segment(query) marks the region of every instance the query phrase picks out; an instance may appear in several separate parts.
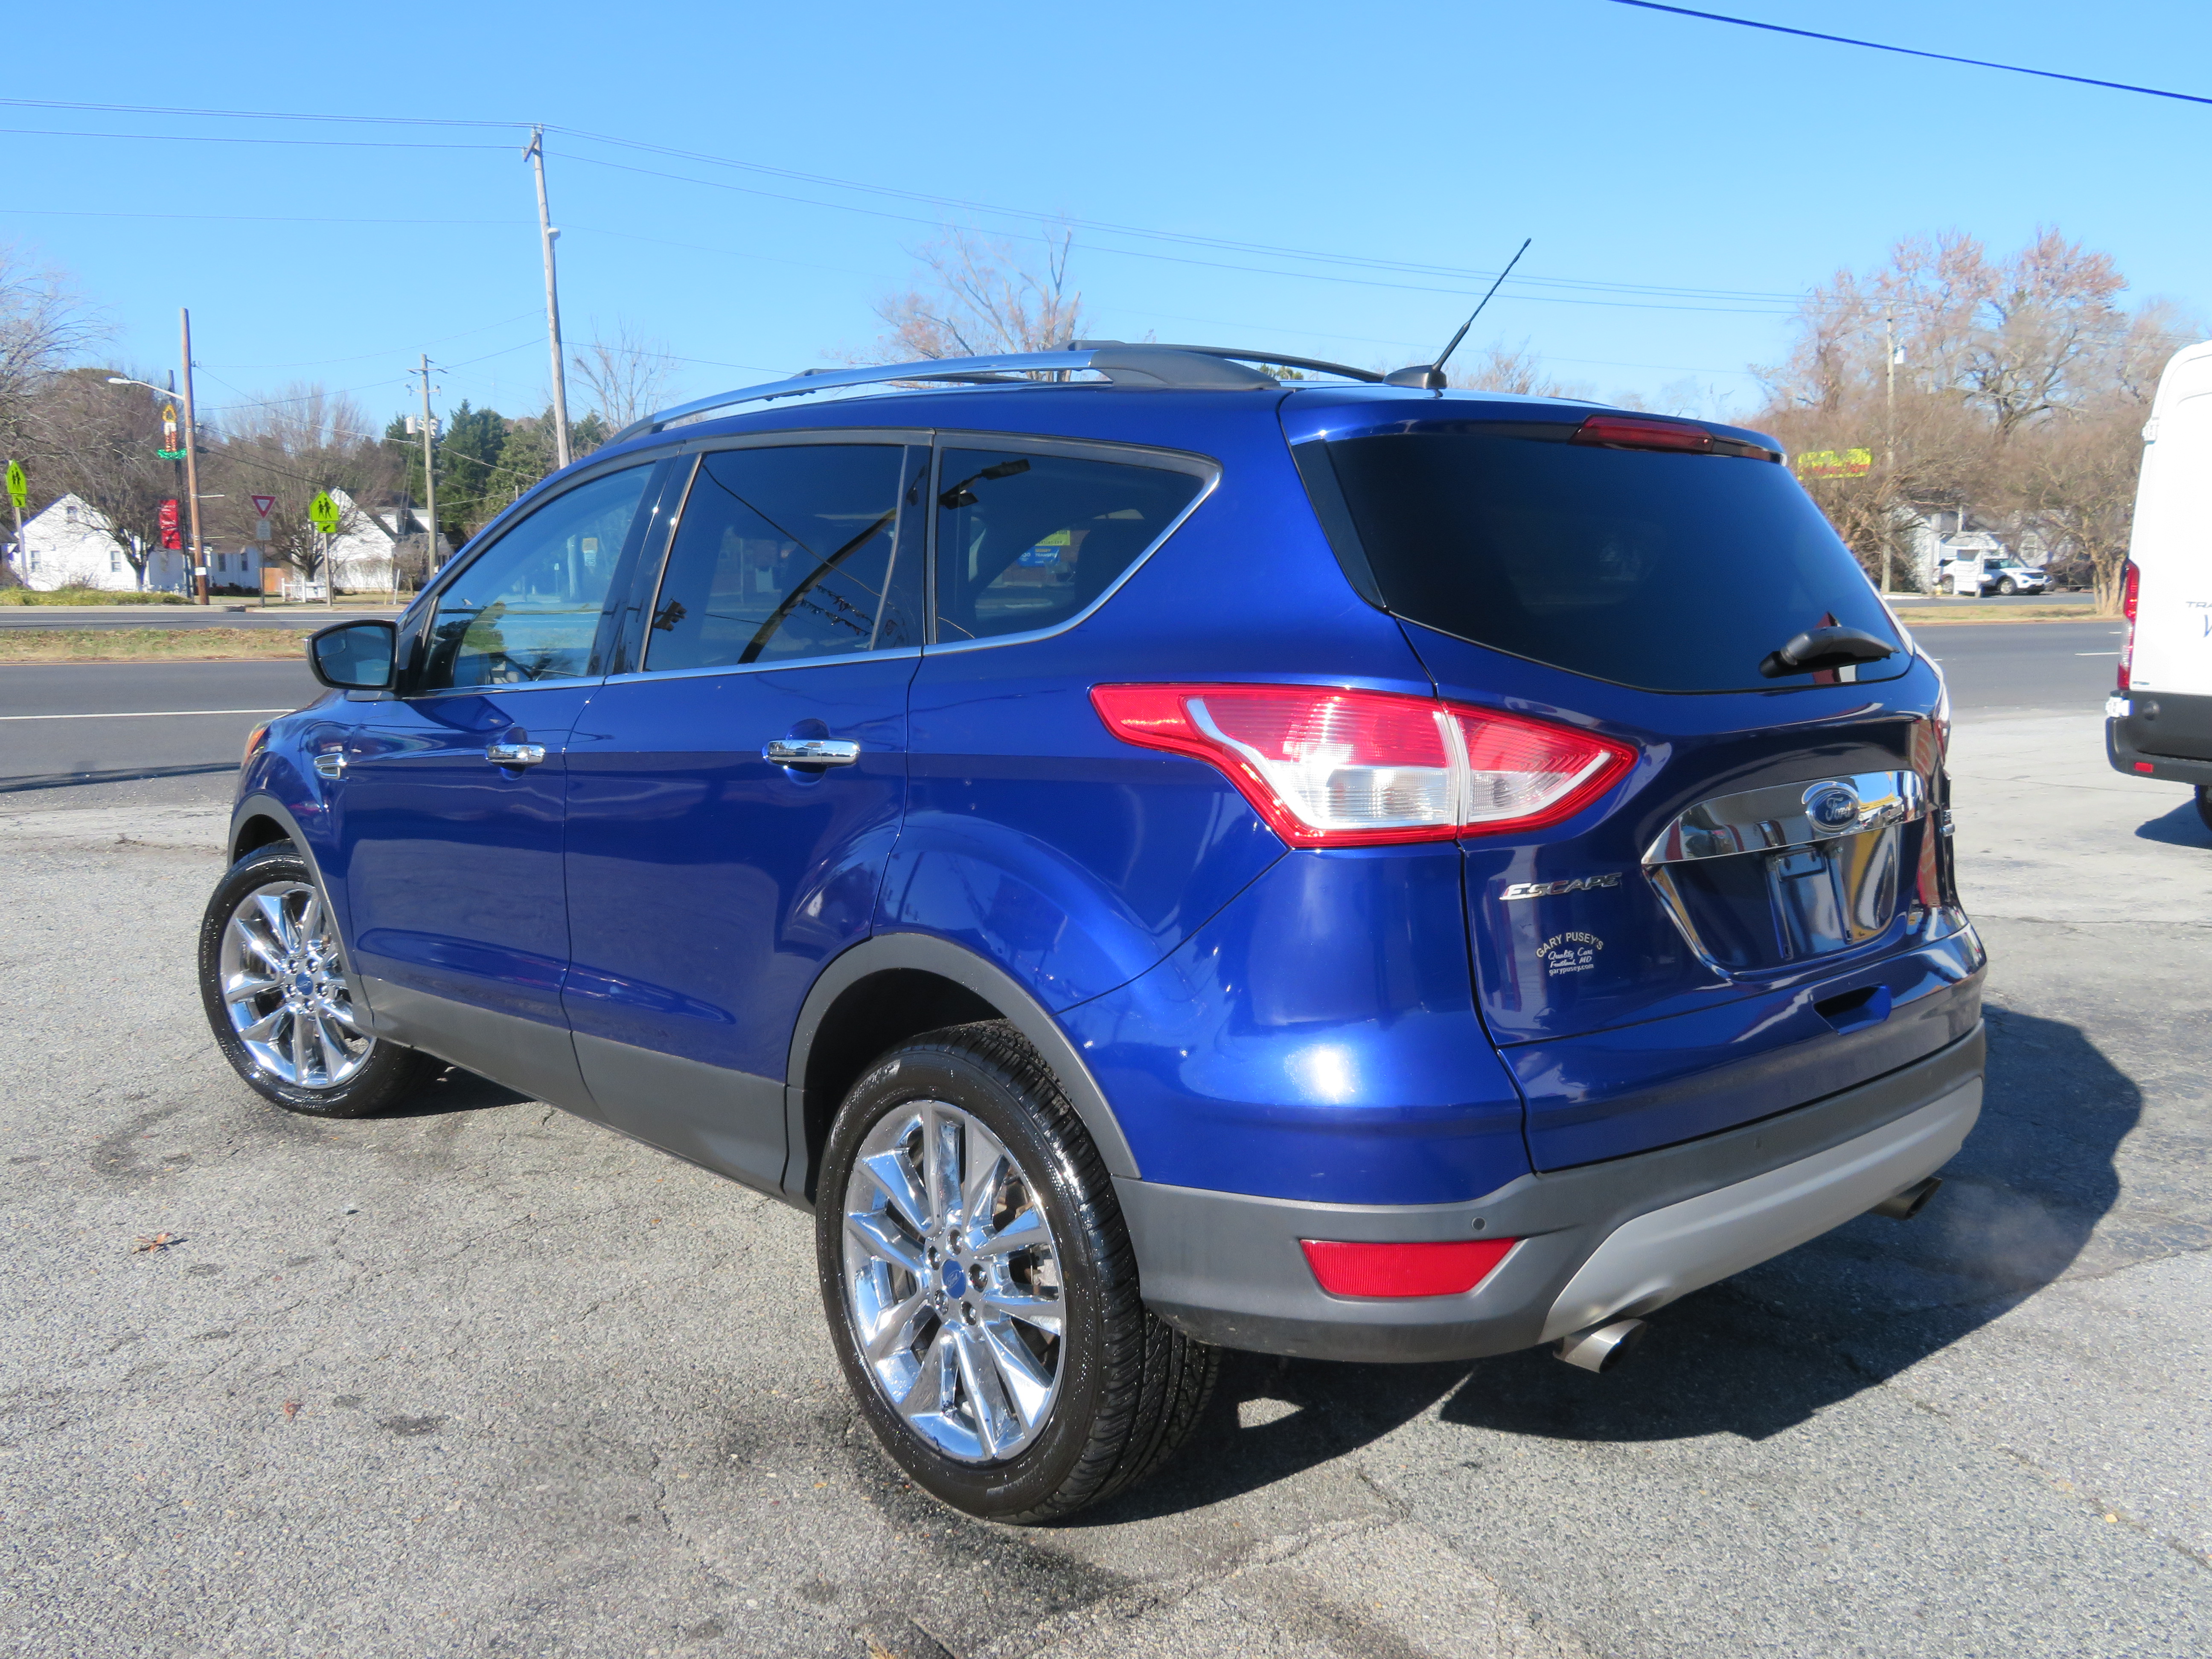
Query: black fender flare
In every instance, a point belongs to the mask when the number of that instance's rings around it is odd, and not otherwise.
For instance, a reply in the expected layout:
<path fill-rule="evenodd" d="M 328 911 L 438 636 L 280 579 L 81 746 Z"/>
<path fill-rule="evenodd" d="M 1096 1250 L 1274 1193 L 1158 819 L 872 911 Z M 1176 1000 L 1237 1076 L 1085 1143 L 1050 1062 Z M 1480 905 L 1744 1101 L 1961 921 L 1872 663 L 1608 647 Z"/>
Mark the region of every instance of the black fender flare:
<path fill-rule="evenodd" d="M 1079 1052 L 1048 1012 L 1006 970 L 959 945 L 931 935 L 914 933 L 875 933 L 842 953 L 821 970 L 802 1006 L 791 1037 L 785 1091 L 792 1152 L 784 1183 L 787 1191 L 803 1193 L 811 1178 L 805 1137 L 806 1074 L 811 1049 L 825 1017 L 845 991 L 875 974 L 896 970 L 925 971 L 960 985 L 994 1007 L 1033 1045 L 1052 1069 L 1098 1150 L 1109 1174 L 1120 1179 L 1138 1179 L 1141 1173 L 1121 1125 Z"/>

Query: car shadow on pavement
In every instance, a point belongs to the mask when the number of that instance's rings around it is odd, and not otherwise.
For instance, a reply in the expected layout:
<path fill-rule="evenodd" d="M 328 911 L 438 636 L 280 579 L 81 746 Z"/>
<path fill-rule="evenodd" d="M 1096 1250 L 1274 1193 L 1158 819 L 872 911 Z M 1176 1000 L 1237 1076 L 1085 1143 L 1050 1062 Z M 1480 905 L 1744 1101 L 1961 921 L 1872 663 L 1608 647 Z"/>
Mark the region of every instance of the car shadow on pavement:
<path fill-rule="evenodd" d="M 1507 1433 L 1593 1440 L 1654 1441 L 1729 1432 L 1756 1441 L 1788 1429 L 1940 1352 L 2062 1277 L 2093 1245 L 2094 1231 L 2120 1196 L 2115 1152 L 2142 1116 L 2142 1091 L 2073 1024 L 1989 1008 L 1990 1061 L 1982 1117 L 1960 1152 L 1942 1171 L 1947 1184 L 1917 1219 L 1904 1224 L 1869 1215 L 1657 1313 L 1641 1350 L 1611 1376 L 1579 1373 L 1537 1352 L 1479 1362 L 1441 1412 L 1445 1421 Z M 2117 1238 L 2094 1241 L 2100 1270 L 2133 1243 L 2124 1227 Z"/>
<path fill-rule="evenodd" d="M 1193 1510 L 1273 1484 L 1358 1450 L 1441 1403 L 1442 1421 L 1498 1434 L 1595 1441 L 1648 1442 L 1726 1433 L 1759 1441 L 1793 1427 L 1954 1343 L 2067 1273 L 2120 1194 L 2113 1155 L 2142 1115 L 2141 1090 L 2072 1024 L 1990 1008 L 1990 1059 L 1982 1116 L 1927 1210 L 1910 1224 L 1864 1216 L 1783 1256 L 1659 1311 L 1640 1350 L 1614 1372 L 1600 1377 L 1562 1364 L 1545 1348 L 1465 1364 L 1395 1366 L 1322 1364 L 1229 1353 L 1206 1420 L 1176 1462 L 1158 1479 L 1081 1518 L 1103 1525 Z M 1470 1439 L 1471 1468 L 1480 1468 L 1481 1443 Z"/>
<path fill-rule="evenodd" d="M 2137 838 L 2172 845 L 2198 848 L 2212 848 L 2212 831 L 2209 831 L 2193 799 L 2184 802 L 2166 812 L 2142 824 L 2134 833 Z"/>
<path fill-rule="evenodd" d="M 413 1095 L 384 1110 L 369 1115 L 374 1120 L 400 1120 L 488 1109 L 527 1103 L 531 1097 L 458 1066 L 447 1066 Z"/>
<path fill-rule="evenodd" d="M 1204 1419 L 1183 1449 L 1161 1474 L 1123 1497 L 1078 1516 L 1070 1525 L 1114 1524 L 1188 1512 L 1272 1486 L 1358 1450 L 1430 1409 L 1469 1375 L 1467 1363 L 1382 1366 L 1287 1359 L 1229 1351 Z"/>

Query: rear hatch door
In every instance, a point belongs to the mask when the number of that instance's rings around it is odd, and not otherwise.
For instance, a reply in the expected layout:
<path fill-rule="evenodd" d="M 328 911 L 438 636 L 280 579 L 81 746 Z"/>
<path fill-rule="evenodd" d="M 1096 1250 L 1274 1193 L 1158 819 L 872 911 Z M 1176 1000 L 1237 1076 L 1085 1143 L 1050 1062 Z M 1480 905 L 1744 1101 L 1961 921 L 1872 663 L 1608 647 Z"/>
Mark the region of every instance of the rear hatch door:
<path fill-rule="evenodd" d="M 1349 574 L 1396 615 L 1446 700 L 1576 725 L 1635 745 L 1638 764 L 1607 797 L 1543 830 L 1462 841 L 1470 943 L 1486 1019 L 1523 1091 L 1534 1166 L 1561 1169 L 1692 1139 L 1795 1107 L 1911 1062 L 1971 1030 L 1978 1013 L 1979 948 L 1946 888 L 1940 673 L 1912 650 L 1849 552 L 1757 434 L 1620 417 L 1595 441 L 1583 410 L 1447 397 L 1409 422 L 1404 404 L 1344 402 L 1303 422 L 1326 449 L 1300 453 L 1321 514 L 1364 566 Z M 1893 648 L 1878 660 L 1794 671 L 1767 658 L 1796 636 L 1822 627 L 1852 628 Z"/>

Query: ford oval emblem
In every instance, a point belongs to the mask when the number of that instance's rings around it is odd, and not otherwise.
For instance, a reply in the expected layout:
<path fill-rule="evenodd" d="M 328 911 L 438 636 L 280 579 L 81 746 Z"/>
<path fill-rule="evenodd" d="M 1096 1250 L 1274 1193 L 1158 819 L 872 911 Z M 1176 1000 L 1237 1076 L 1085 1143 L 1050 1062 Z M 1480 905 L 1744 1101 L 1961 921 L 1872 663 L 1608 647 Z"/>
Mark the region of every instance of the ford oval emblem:
<path fill-rule="evenodd" d="M 1833 836 L 1856 830 L 1861 825 L 1861 804 L 1856 793 L 1848 786 L 1838 782 L 1820 784 L 1808 792 L 1804 799 L 1808 815 L 1817 832 Z"/>

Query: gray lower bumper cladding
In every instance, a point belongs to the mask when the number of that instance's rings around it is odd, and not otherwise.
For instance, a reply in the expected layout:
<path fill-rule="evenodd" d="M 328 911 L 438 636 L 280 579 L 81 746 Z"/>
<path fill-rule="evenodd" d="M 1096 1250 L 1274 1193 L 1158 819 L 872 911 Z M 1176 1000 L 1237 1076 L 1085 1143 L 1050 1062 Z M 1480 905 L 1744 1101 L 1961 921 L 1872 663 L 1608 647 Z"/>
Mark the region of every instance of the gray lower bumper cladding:
<path fill-rule="evenodd" d="M 1731 1131 L 1631 1158 L 1521 1179 L 1480 1200 L 1448 1206 L 1362 1206 L 1305 1203 L 1116 1180 L 1149 1304 L 1164 1318 L 1200 1340 L 1244 1350 L 1333 1360 L 1414 1362 L 1475 1358 L 1529 1347 L 1615 1316 L 1641 1315 L 1822 1234 L 1932 1173 L 1954 1156 L 1979 1115 L 1986 1036 L 1979 1028 L 1937 1054 L 1853 1090 Z M 1409 1243 L 1486 1237 L 1520 1240 L 1493 1273 L 1466 1295 L 1401 1299 L 1336 1298 L 1319 1289 L 1298 1243 L 1304 1238 Z"/>

